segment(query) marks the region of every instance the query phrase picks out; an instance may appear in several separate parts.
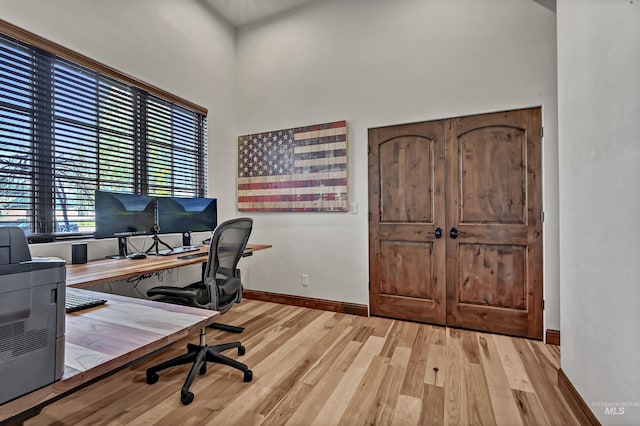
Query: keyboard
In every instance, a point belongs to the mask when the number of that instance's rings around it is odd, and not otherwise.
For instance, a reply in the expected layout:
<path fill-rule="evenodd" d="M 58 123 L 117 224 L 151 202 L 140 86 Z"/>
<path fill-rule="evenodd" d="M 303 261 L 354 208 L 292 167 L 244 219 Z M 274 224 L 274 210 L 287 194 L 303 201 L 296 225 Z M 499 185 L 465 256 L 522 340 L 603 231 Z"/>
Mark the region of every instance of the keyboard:
<path fill-rule="evenodd" d="M 194 251 L 197 251 L 201 248 L 198 246 L 183 246 L 179 247 L 176 247 L 170 250 L 169 249 L 159 250 L 157 254 L 161 256 L 165 256 Z M 153 254 L 155 253 L 151 253 L 149 254 Z"/>
<path fill-rule="evenodd" d="M 201 257 L 208 256 L 209 253 L 207 252 L 198 252 L 200 253 L 195 253 L 179 256 L 177 256 L 177 259 L 190 259 L 197 258 Z"/>
<path fill-rule="evenodd" d="M 92 307 L 98 306 L 106 303 L 108 301 L 106 299 L 102 299 L 91 297 L 86 296 L 82 296 L 75 294 L 67 293 L 65 299 L 65 311 L 68 313 L 74 312 Z"/>

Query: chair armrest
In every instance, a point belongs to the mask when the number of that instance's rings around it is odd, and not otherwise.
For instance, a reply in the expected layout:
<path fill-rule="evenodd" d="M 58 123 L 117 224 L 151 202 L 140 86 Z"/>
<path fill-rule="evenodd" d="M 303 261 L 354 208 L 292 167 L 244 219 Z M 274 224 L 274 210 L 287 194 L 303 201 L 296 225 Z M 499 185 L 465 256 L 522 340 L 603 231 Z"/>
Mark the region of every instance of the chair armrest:
<path fill-rule="evenodd" d="M 242 283 L 238 278 L 232 277 L 222 280 L 218 279 L 217 284 L 218 294 L 222 297 L 231 296 L 242 290 Z"/>

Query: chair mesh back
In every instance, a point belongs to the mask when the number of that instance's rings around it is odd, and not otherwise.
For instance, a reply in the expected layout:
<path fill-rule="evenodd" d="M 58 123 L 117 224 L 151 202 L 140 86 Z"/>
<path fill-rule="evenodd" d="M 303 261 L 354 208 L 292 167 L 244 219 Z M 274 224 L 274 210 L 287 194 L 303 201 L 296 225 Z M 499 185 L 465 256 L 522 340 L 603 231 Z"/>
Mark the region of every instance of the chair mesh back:
<path fill-rule="evenodd" d="M 253 220 L 250 218 L 239 218 L 226 221 L 216 227 L 211 242 L 209 258 L 205 272 L 205 280 L 209 283 L 215 282 L 215 278 L 220 276 L 233 277 L 238 263 L 244 251 L 252 229 Z"/>

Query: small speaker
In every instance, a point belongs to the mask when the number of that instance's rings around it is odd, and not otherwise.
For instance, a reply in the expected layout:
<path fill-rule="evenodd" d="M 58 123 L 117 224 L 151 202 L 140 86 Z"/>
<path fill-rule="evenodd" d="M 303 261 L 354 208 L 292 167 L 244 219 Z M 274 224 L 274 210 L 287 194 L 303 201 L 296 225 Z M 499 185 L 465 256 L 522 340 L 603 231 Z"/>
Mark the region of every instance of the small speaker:
<path fill-rule="evenodd" d="M 72 251 L 72 264 L 83 264 L 87 263 L 87 243 L 76 243 L 71 245 Z"/>
<path fill-rule="evenodd" d="M 190 231 L 186 231 L 182 233 L 182 246 L 190 246 L 191 244 L 191 233 Z"/>

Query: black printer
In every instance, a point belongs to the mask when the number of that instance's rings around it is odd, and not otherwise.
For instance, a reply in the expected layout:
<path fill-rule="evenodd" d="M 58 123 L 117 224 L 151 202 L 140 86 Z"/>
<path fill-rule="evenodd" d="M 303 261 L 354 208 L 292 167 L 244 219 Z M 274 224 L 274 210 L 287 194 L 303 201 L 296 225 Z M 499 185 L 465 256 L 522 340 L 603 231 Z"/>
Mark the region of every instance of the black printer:
<path fill-rule="evenodd" d="M 47 385 L 61 378 L 64 370 L 65 294 L 66 269 L 64 260 L 50 258 L 32 259 L 25 235 L 19 227 L 0 227 L 0 378 L 0 404 Z"/>

